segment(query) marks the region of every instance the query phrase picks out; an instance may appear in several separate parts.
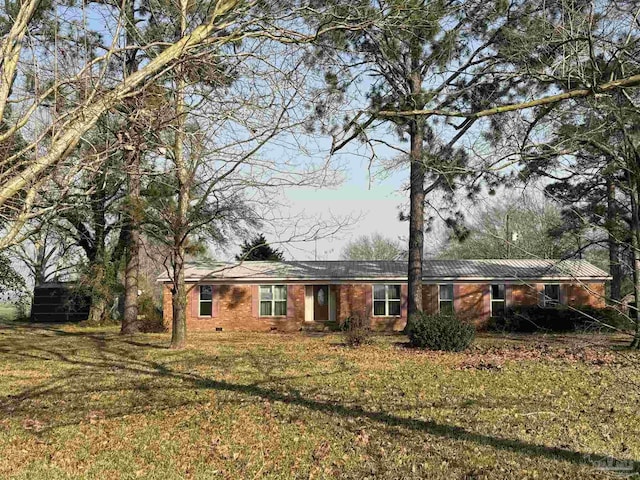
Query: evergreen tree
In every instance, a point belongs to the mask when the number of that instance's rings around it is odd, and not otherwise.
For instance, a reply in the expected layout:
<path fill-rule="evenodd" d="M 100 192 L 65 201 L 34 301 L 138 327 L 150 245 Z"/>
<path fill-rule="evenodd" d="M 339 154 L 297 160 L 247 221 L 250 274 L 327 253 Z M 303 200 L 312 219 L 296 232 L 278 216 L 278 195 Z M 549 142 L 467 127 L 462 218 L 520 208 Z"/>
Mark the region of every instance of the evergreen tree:
<path fill-rule="evenodd" d="M 284 255 L 282 251 L 278 249 L 275 249 L 269 245 L 264 235 L 260 234 L 249 240 L 245 240 L 241 246 L 241 252 L 236 256 L 236 260 L 243 261 L 284 261 Z"/>

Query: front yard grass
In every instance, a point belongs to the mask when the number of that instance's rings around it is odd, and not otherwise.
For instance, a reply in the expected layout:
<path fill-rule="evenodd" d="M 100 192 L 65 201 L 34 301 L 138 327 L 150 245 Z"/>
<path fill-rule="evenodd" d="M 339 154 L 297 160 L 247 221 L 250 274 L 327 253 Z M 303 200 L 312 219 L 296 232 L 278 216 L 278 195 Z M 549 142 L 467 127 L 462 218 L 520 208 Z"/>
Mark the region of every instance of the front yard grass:
<path fill-rule="evenodd" d="M 377 337 L 373 345 L 352 349 L 344 347 L 340 335 L 319 336 L 229 333 L 191 334 L 187 351 L 169 351 L 167 334 L 120 337 L 114 328 L 38 327 L 4 322 L 0 328 L 0 478 L 47 479 L 86 478 L 212 479 L 291 478 L 605 478 L 613 474 L 601 467 L 637 468 L 640 457 L 640 357 L 632 352 L 611 349 L 610 337 L 574 336 L 480 337 L 471 351 L 457 354 L 413 351 L 402 346 L 403 336 Z"/>

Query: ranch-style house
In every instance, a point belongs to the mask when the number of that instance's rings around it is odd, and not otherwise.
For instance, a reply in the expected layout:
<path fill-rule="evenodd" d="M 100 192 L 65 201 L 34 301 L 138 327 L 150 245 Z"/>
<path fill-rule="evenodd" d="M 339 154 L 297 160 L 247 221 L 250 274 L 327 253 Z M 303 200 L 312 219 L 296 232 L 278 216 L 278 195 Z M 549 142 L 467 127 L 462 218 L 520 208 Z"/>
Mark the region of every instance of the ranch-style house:
<path fill-rule="evenodd" d="M 381 331 L 398 331 L 403 329 L 407 320 L 407 263 L 398 261 L 246 261 L 237 263 L 190 264 L 186 270 L 186 280 L 188 288 L 187 325 L 188 330 L 223 331 L 234 330 L 257 331 L 290 331 L 334 325 L 353 315 L 367 316 L 373 329 Z M 428 260 L 424 262 L 422 283 L 423 309 L 428 312 L 454 312 L 460 317 L 474 323 L 479 330 L 485 327 L 491 317 L 502 315 L 509 307 L 537 305 L 553 308 L 559 305 L 605 307 L 605 282 L 610 279 L 608 273 L 583 260 L 493 260 Z M 164 321 L 170 328 L 172 316 L 170 283 L 167 276 L 158 279 L 164 283 L 163 300 Z"/>

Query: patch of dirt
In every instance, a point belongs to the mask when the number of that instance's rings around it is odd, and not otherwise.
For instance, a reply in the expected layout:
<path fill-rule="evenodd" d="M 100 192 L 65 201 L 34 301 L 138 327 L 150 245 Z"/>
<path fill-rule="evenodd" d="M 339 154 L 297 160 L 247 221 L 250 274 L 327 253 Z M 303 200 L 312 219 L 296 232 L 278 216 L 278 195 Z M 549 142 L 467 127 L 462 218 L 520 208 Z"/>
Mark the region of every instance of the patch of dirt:
<path fill-rule="evenodd" d="M 406 344 L 397 344 L 397 348 L 410 352 L 414 355 L 425 356 L 433 361 L 450 365 L 454 368 L 460 370 L 473 369 L 477 370 L 500 371 L 506 362 L 537 361 L 546 361 L 568 363 L 579 363 L 594 366 L 624 366 L 640 363 L 640 356 L 628 351 L 613 350 L 610 343 L 604 342 L 599 339 L 588 340 L 583 338 L 565 339 L 559 341 L 555 338 L 551 337 L 547 339 L 539 337 L 505 343 L 494 342 L 487 344 L 481 339 L 466 351 L 457 353 L 414 349 L 408 348 Z"/>

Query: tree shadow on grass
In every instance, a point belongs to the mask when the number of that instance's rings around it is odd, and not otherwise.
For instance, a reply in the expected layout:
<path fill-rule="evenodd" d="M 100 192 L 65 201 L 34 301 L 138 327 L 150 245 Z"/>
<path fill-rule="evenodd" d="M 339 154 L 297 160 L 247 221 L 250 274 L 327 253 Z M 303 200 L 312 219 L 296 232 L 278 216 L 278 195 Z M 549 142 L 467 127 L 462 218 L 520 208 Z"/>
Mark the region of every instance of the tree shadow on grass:
<path fill-rule="evenodd" d="M 46 330 L 60 336 L 90 343 L 76 349 L 68 342 L 62 346 L 50 341 L 34 346 L 34 332 L 24 338 L 4 339 L 0 342 L 0 353 L 8 358 L 38 361 L 56 360 L 72 367 L 65 373 L 60 372 L 47 381 L 0 400 L 0 417 L 46 415 L 49 407 L 39 410 L 38 405 L 48 397 L 62 396 L 67 409 L 67 417 L 45 427 L 49 429 L 80 423 L 85 420 L 91 409 L 103 406 L 82 402 L 84 396 L 99 393 L 116 395 L 124 391 L 156 393 L 152 411 L 144 400 L 137 406 L 115 402 L 105 414 L 103 418 L 118 418 L 129 414 L 159 411 L 187 405 L 200 404 L 203 399 L 175 397 L 174 392 L 186 390 L 224 392 L 302 407 L 310 411 L 351 419 L 366 419 L 384 426 L 429 434 L 436 437 L 469 442 L 524 455 L 587 465 L 630 465 L 627 460 L 478 433 L 458 426 L 444 424 L 424 419 L 408 418 L 381 411 L 371 411 L 356 405 L 346 405 L 339 402 L 309 398 L 309 393 L 292 388 L 272 387 L 298 378 L 345 373 L 341 370 L 284 377 L 268 374 L 264 380 L 247 384 L 218 380 L 189 371 L 189 360 L 181 357 L 170 360 L 157 361 L 146 358 L 145 348 L 158 349 L 158 344 L 134 341 L 114 335 Z M 208 356 L 197 352 L 192 362 L 202 365 L 218 366 L 230 361 L 233 357 Z M 101 377 L 123 378 L 122 383 L 92 386 L 90 379 Z M 257 370 L 263 373 L 266 364 L 260 365 L 261 359 L 250 353 L 243 359 L 254 363 Z M 640 471 L 640 462 L 632 462 L 633 471 Z M 167 386 L 167 380 L 176 382 Z"/>

